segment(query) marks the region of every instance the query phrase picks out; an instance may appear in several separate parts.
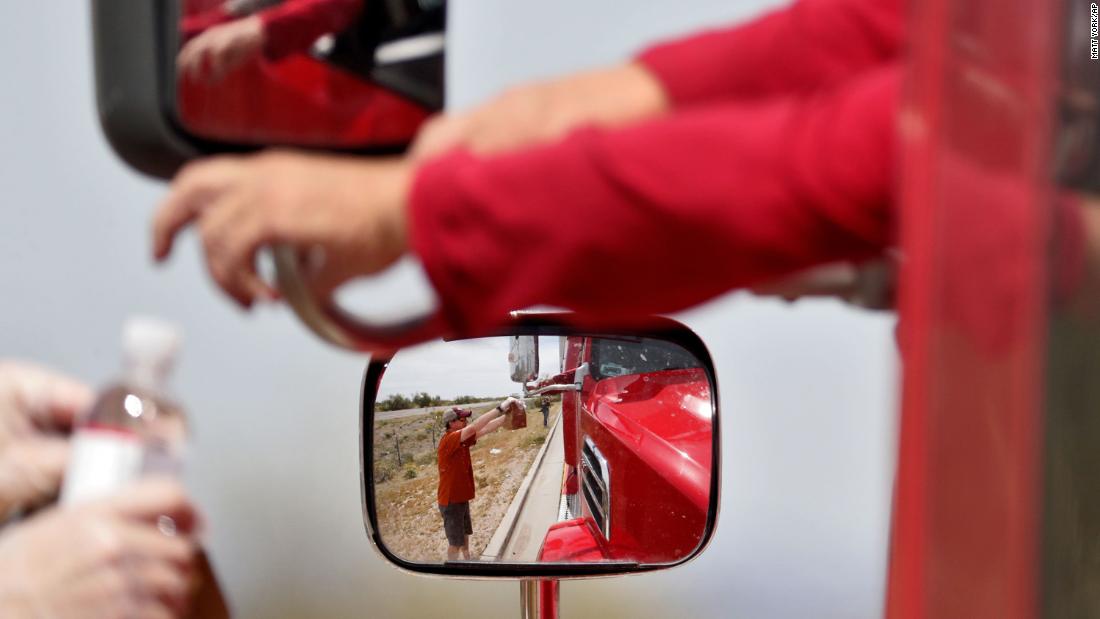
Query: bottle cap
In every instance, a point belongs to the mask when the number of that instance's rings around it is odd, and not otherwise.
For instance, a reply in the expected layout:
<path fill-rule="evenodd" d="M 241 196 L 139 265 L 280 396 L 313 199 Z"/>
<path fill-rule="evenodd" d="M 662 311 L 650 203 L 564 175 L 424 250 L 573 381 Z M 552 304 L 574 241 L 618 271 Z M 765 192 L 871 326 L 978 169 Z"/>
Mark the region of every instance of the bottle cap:
<path fill-rule="evenodd" d="M 182 341 L 181 329 L 173 323 L 154 318 L 142 316 L 135 316 L 127 319 L 123 328 L 123 349 L 125 357 L 129 363 L 162 375 L 168 371 L 174 362 Z"/>

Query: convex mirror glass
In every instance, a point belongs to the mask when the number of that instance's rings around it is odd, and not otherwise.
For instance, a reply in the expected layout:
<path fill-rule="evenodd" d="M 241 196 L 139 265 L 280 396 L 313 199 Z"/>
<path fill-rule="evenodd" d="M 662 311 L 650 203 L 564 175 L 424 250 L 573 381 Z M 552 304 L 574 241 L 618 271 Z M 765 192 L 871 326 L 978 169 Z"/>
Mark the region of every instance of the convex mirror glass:
<path fill-rule="evenodd" d="M 568 573 L 568 566 L 600 567 L 606 573 L 670 566 L 694 557 L 708 538 L 716 513 L 716 411 L 712 367 L 700 342 L 640 334 L 541 334 L 429 343 L 400 351 L 387 363 L 373 362 L 364 387 L 364 489 L 372 538 L 388 559 L 417 571 L 495 573 L 508 566 L 546 567 L 542 575 Z M 528 381 L 513 382 L 533 366 L 542 370 Z"/>
<path fill-rule="evenodd" d="M 355 149 L 406 145 L 427 116 L 442 107 L 445 0 L 178 0 L 174 64 L 174 90 L 167 99 L 175 104 L 175 118 L 186 131 L 200 139 L 243 145 L 278 144 Z"/>

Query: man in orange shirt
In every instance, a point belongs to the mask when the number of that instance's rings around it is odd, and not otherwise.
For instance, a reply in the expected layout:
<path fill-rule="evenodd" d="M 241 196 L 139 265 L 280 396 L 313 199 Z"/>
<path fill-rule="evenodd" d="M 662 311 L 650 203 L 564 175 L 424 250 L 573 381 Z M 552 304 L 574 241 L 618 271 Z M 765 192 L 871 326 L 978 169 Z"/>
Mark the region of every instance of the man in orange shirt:
<path fill-rule="evenodd" d="M 477 439 L 498 429 L 505 423 L 507 413 L 523 406 L 519 400 L 510 397 L 472 422 L 466 421 L 472 414 L 472 410 L 455 407 L 445 413 L 443 419 L 446 432 L 439 442 L 437 459 L 439 470 L 438 505 L 444 522 L 444 529 L 448 541 L 447 560 L 456 560 L 460 557 L 469 561 L 469 536 L 473 531 L 468 502 L 476 496 L 469 448 L 475 444 Z"/>

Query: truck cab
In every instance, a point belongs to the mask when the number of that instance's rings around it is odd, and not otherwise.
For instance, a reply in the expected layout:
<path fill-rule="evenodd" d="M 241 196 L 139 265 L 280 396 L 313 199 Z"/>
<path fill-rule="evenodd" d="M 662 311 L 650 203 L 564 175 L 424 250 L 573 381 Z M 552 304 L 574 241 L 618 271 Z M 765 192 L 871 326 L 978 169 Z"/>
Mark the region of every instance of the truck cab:
<path fill-rule="evenodd" d="M 651 338 L 561 337 L 559 373 L 538 383 L 539 388 L 566 384 L 573 389 L 561 391 L 561 425 L 565 453 L 559 521 L 549 529 L 539 554 L 539 561 L 611 561 L 661 563 L 687 556 L 701 543 L 707 520 L 710 501 L 712 447 L 712 398 L 706 371 L 695 356 L 672 343 Z M 665 506 L 662 510 L 645 509 L 655 504 Z"/>

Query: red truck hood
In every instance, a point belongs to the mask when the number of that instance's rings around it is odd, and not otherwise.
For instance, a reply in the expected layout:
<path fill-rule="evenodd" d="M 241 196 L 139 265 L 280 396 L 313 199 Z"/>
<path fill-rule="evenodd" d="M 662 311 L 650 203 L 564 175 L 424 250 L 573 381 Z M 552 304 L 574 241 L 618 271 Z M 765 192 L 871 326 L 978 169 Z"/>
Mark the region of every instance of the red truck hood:
<path fill-rule="evenodd" d="M 597 383 L 591 409 L 594 415 L 626 445 L 644 457 L 644 461 L 661 470 L 667 479 L 676 480 L 687 496 L 705 512 L 709 505 L 711 464 L 713 447 L 711 394 L 705 370 L 700 368 L 656 372 L 603 379 Z"/>

